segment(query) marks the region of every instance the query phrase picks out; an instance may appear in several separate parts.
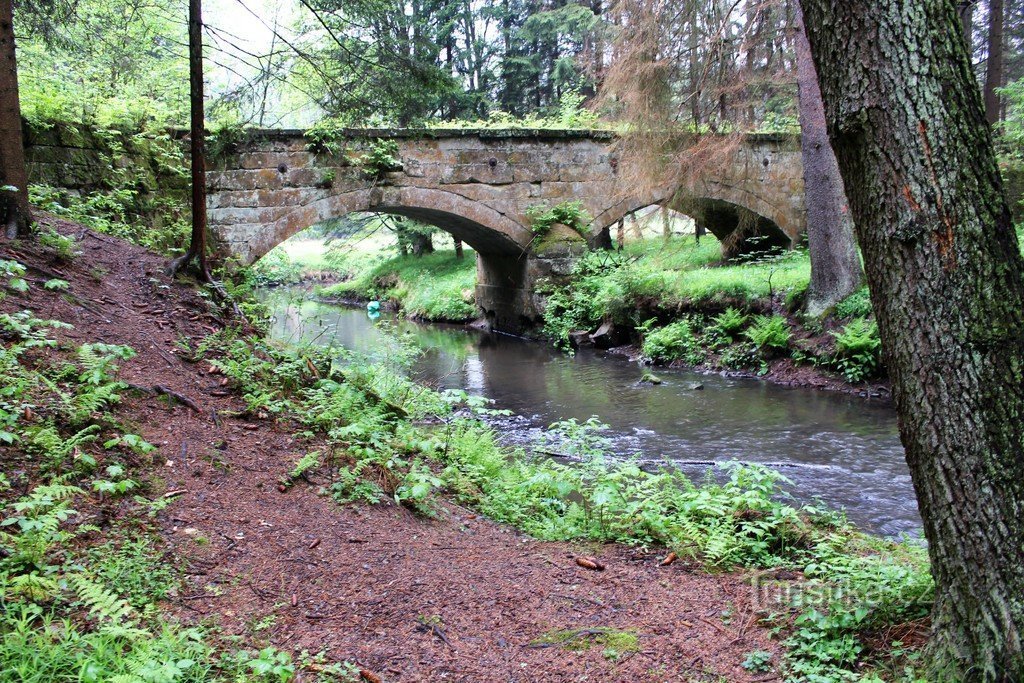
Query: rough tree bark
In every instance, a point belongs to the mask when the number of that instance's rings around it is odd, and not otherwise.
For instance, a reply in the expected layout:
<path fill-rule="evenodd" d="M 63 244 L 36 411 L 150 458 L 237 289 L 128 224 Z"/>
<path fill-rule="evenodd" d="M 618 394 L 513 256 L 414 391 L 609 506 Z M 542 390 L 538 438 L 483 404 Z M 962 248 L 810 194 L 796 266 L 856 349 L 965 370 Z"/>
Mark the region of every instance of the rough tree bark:
<path fill-rule="evenodd" d="M 843 184 L 836 158 L 829 142 L 824 110 L 817 75 L 806 34 L 799 0 L 792 4 L 794 15 L 794 42 L 796 55 L 801 145 L 804 172 L 808 243 L 811 266 L 811 276 L 805 311 L 812 317 L 820 317 L 858 288 L 862 281 L 862 271 Z"/>
<path fill-rule="evenodd" d="M 191 202 L 192 228 L 189 248 L 185 254 L 172 261 L 167 268 L 168 273 L 173 275 L 195 259 L 197 263 L 200 280 L 211 282 L 207 261 L 206 231 L 207 221 L 205 166 L 205 133 L 202 32 L 201 0 L 189 0 L 189 19 L 188 23 L 189 41 L 190 107 Z"/>
<path fill-rule="evenodd" d="M 875 0 L 803 0 L 806 24 L 821 83 L 830 134 L 846 186 L 892 382 L 900 429 L 922 516 L 936 587 L 931 648 L 935 670 L 930 680 L 1024 681 L 1022 634 L 1024 627 L 1024 269 L 994 154 L 992 138 L 953 0 L 882 2 Z"/>
<path fill-rule="evenodd" d="M 28 182 L 25 163 L 19 97 L 12 0 L 0 0 L 0 73 L 0 187 L 13 189 L 0 189 L 0 215 L 5 236 L 10 239 L 27 232 L 31 220 L 27 186 Z"/>
<path fill-rule="evenodd" d="M 988 40 L 988 54 L 984 94 L 986 117 L 989 123 L 995 125 L 1000 119 L 1000 98 L 996 90 L 1003 86 L 1004 46 L 1004 0 L 990 0 L 988 22 L 989 31 Z"/>

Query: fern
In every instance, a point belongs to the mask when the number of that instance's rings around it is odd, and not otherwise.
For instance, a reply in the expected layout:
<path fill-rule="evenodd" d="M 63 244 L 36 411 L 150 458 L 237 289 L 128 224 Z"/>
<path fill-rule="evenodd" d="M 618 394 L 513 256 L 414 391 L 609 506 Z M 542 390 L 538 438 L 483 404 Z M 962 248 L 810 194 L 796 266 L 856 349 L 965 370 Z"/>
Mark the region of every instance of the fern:
<path fill-rule="evenodd" d="M 101 621 L 109 622 L 117 626 L 130 626 L 134 624 L 134 610 L 128 602 L 109 589 L 82 574 L 77 573 L 66 576 L 68 583 L 82 603 L 88 608 L 89 613 Z"/>

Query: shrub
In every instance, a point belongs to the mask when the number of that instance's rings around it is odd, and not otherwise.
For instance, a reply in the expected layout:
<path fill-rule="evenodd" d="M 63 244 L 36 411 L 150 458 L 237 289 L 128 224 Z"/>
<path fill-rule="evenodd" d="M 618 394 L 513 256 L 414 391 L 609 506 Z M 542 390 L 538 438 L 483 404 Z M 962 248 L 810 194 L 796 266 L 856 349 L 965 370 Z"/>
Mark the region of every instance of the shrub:
<path fill-rule="evenodd" d="M 372 178 L 381 178 L 388 172 L 396 170 L 401 167 L 401 161 L 398 155 L 399 151 L 397 142 L 390 140 L 377 139 L 370 147 L 369 151 L 360 158 L 361 167 Z"/>
<path fill-rule="evenodd" d="M 704 360 L 704 353 L 699 341 L 693 331 L 690 320 L 684 319 L 655 330 L 646 335 L 642 349 L 643 354 L 653 360 L 662 361 L 669 361 L 681 359 L 690 364 L 696 365 Z"/>
<path fill-rule="evenodd" d="M 64 262 L 68 262 L 74 260 L 80 253 L 76 239 L 72 236 L 65 236 L 53 230 L 48 230 L 38 233 L 38 241 L 40 245 L 49 249 L 53 252 L 57 259 Z"/>
<path fill-rule="evenodd" d="M 863 287 L 848 296 L 836 305 L 835 314 L 838 318 L 867 317 L 872 315 L 873 311 L 868 288 Z"/>
<path fill-rule="evenodd" d="M 848 382 L 855 383 L 862 381 L 876 374 L 882 365 L 880 355 L 881 345 L 876 322 L 860 317 L 853 320 L 840 331 L 830 333 L 835 337 L 836 349 L 833 361 L 834 366 Z"/>
<path fill-rule="evenodd" d="M 540 238 L 544 237 L 551 229 L 554 224 L 563 224 L 581 234 L 591 218 L 584 208 L 582 202 L 578 201 L 564 202 L 549 208 L 542 204 L 534 205 L 527 208 L 526 215 L 530 223 L 532 231 Z"/>
<path fill-rule="evenodd" d="M 762 316 L 755 316 L 753 325 L 744 332 L 745 336 L 764 354 L 771 354 L 787 351 L 792 334 L 789 325 L 785 318 L 781 316 Z"/>
<path fill-rule="evenodd" d="M 743 329 L 747 323 L 747 316 L 735 308 L 729 307 L 725 311 L 714 318 L 713 330 L 724 336 L 731 338 L 735 338 Z"/>

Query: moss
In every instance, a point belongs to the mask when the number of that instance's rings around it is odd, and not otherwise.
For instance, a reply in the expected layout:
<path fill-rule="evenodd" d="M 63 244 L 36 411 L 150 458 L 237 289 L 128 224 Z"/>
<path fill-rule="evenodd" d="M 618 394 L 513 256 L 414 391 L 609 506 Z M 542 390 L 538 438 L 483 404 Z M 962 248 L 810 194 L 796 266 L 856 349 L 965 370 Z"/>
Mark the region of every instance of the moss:
<path fill-rule="evenodd" d="M 578 651 L 585 651 L 596 645 L 604 647 L 606 655 L 611 657 L 614 652 L 615 658 L 629 652 L 635 652 L 639 650 L 639 637 L 636 631 L 630 630 L 622 630 L 604 627 L 547 631 L 529 644 L 534 647 L 544 647 L 557 646 L 567 650 Z"/>

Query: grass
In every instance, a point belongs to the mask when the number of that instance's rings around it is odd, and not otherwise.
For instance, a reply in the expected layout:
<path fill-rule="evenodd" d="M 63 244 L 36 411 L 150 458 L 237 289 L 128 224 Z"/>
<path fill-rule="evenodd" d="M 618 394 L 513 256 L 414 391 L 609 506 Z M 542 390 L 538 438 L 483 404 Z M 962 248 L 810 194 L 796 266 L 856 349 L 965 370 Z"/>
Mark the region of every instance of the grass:
<path fill-rule="evenodd" d="M 697 302 L 727 299 L 737 299 L 751 302 L 767 297 L 769 293 L 806 288 L 810 278 L 810 262 L 806 251 L 797 250 L 778 258 L 742 264 L 722 265 L 718 240 L 707 237 L 699 243 L 688 238 L 674 240 L 666 243 L 659 239 L 646 239 L 628 243 L 623 252 L 620 280 L 645 281 L 657 287 L 656 291 L 667 306 L 681 302 Z M 650 294 L 656 294 L 652 286 Z"/>
<path fill-rule="evenodd" d="M 323 290 L 323 295 L 339 297 L 352 296 L 363 298 L 390 301 L 399 305 L 405 315 L 430 321 L 464 321 L 472 319 L 476 312 L 474 297 L 476 281 L 476 263 L 471 252 L 458 259 L 453 251 L 438 251 L 422 256 L 397 256 L 374 262 L 361 257 L 347 257 L 343 267 L 351 268 L 354 275 L 351 279 Z"/>

